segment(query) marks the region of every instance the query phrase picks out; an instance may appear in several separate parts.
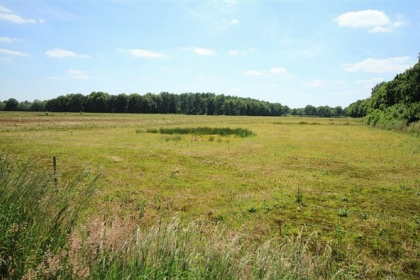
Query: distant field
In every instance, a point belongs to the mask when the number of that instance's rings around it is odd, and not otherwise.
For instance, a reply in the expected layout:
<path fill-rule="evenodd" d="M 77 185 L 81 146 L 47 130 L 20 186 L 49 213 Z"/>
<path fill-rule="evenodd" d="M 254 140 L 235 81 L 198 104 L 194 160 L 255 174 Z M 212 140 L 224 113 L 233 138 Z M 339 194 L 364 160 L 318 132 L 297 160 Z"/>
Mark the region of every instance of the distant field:
<path fill-rule="evenodd" d="M 160 218 L 166 219 L 178 215 L 183 221 L 200 220 L 218 224 L 233 232 L 245 232 L 251 241 L 260 242 L 275 236 L 292 235 L 302 231 L 319 233 L 325 242 L 330 241 L 344 249 L 359 254 L 360 262 L 378 275 L 417 277 L 420 264 L 420 138 L 405 134 L 371 128 L 355 119 L 335 118 L 249 117 L 117 114 L 12 113 L 0 112 L 0 149 L 19 158 L 36 160 L 39 168 L 52 171 L 52 156 L 57 156 L 57 167 L 60 181 L 85 168 L 100 174 L 94 204 L 86 215 L 103 215 L 112 211 L 135 218 L 138 223 L 145 227 L 155 224 Z M 199 127 L 242 129 L 252 131 L 253 135 L 242 137 L 237 135 L 173 134 L 149 133 L 154 130 Z"/>

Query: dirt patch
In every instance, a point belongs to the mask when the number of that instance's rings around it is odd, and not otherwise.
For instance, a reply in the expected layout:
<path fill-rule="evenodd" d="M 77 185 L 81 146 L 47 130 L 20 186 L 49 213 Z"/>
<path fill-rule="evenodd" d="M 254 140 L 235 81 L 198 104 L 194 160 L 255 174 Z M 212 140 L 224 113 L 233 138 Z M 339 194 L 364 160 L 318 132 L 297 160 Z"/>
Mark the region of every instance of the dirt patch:
<path fill-rule="evenodd" d="M 121 162 L 124 160 L 120 157 L 116 156 L 108 156 L 108 159 L 109 157 L 112 161 L 117 162 Z"/>

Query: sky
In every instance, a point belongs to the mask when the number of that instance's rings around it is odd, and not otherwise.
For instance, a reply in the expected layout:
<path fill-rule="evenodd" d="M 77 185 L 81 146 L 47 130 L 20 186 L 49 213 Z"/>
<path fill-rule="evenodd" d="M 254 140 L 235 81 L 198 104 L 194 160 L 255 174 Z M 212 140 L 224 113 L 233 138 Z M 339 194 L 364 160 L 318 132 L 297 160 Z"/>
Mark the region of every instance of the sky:
<path fill-rule="evenodd" d="M 281 103 L 292 108 L 300 108 L 309 105 L 347 106 L 357 100 L 369 97 L 373 86 L 380 82 L 390 80 L 416 63 L 420 50 L 420 1 L 298 1 L 253 1 L 249 0 L 189 1 L 94 1 L 18 1 L 0 1 L 0 101 L 14 98 L 20 101 L 44 100 L 71 93 L 89 94 L 94 91 L 102 91 L 114 95 L 122 93 L 161 93 L 209 92 Z"/>

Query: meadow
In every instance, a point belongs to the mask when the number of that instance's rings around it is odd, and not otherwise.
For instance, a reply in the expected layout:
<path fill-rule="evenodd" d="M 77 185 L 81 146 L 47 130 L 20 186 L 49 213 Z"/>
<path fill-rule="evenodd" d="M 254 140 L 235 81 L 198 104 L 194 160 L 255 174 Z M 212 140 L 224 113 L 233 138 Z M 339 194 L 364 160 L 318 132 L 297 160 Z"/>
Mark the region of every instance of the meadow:
<path fill-rule="evenodd" d="M 237 250 L 257 253 L 267 247 L 278 248 L 272 243 L 283 244 L 277 252 L 285 252 L 284 248 L 305 244 L 305 255 L 299 255 L 301 267 L 315 266 L 314 274 L 302 270 L 284 278 L 295 279 L 329 278 L 346 279 L 358 278 L 419 279 L 420 272 L 420 138 L 412 135 L 368 127 L 357 119 L 345 118 L 319 118 L 114 114 L 44 113 L 0 112 L 0 152 L 12 156 L 16 162 L 32 160 L 35 169 L 49 174 L 53 173 L 52 156 L 57 158 L 57 180 L 59 185 L 72 179 L 76 174 L 89 173 L 92 178 L 98 175 L 89 205 L 84 208 L 78 219 L 78 228 L 86 243 L 109 241 L 111 251 L 125 242 L 134 231 L 156 231 L 157 225 L 164 224 L 177 230 L 190 228 L 193 223 L 196 232 L 204 232 L 201 243 L 194 239 L 195 247 L 210 246 L 215 252 L 231 248 L 225 244 L 234 244 Z M 238 264 L 238 274 L 229 274 L 222 264 L 219 272 L 228 279 L 275 279 L 264 262 L 255 262 L 252 270 L 243 261 Z M 95 230 L 102 233 L 102 241 L 93 238 Z M 325 266 L 323 272 L 317 272 L 316 264 Z M 286 252 L 284 256 L 292 260 L 296 255 Z M 236 251 L 228 255 L 233 259 L 240 254 Z M 204 278 L 211 279 L 208 274 L 199 274 Z M 322 261 L 327 254 L 330 262 Z M 335 272 L 325 272 L 327 266 Z M 188 247 L 188 243 L 178 242 L 183 246 Z M 265 267 L 263 272 L 255 267 Z M 283 240 L 295 240 L 289 244 Z"/>

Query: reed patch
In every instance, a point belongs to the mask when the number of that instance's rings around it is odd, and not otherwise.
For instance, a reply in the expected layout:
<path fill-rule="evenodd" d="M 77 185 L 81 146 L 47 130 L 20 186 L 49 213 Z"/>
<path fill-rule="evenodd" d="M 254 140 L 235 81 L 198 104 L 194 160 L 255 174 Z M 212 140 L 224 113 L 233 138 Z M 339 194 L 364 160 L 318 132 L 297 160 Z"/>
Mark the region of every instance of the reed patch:
<path fill-rule="evenodd" d="M 158 129 L 154 128 L 145 130 L 148 133 L 156 133 L 174 135 L 172 134 L 187 135 L 195 135 L 193 136 L 211 135 L 230 136 L 232 135 L 244 138 L 249 136 L 256 135 L 252 131 L 248 129 L 238 128 L 232 128 L 226 127 L 222 128 L 202 127 L 197 127 L 183 128 L 179 127 L 173 128 L 164 128 L 162 127 Z"/>

